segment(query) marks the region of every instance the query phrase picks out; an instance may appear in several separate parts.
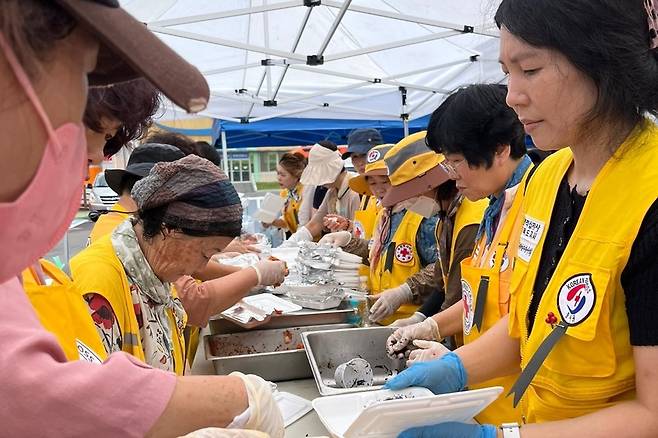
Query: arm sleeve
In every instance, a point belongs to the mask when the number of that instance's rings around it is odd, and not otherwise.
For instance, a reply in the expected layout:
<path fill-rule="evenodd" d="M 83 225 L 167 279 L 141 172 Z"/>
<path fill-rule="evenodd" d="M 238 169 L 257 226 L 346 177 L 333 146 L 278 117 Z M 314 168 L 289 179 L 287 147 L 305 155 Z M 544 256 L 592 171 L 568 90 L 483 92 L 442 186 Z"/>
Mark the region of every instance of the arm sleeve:
<path fill-rule="evenodd" d="M 440 274 L 440 268 L 435 262 L 426 266 L 418 272 L 407 279 L 406 282 L 410 288 L 413 296 L 413 304 L 424 304 L 428 297 L 436 293 L 443 294 L 443 289 L 442 280 Z"/>
<path fill-rule="evenodd" d="M 325 198 L 326 194 L 328 190 L 324 187 L 320 186 L 316 186 L 314 191 L 314 195 L 312 201 L 312 208 L 316 209 L 320 208 L 320 206 L 323 202 Z"/>
<path fill-rule="evenodd" d="M 211 281 L 200 283 L 190 276 L 183 276 L 174 282 L 173 284 L 183 305 L 188 317 L 187 324 L 192 326 L 201 327 L 205 327 L 209 319 L 213 314 L 212 309 L 216 308 L 213 304 L 213 297 L 217 296 L 217 292 L 215 287 L 216 283 Z"/>
<path fill-rule="evenodd" d="M 461 269 L 460 264 L 462 260 L 470 256 L 474 248 L 475 238 L 480 224 L 473 224 L 464 227 L 459 233 L 456 240 L 454 253 L 451 258 L 451 263 L 448 274 L 448 282 L 445 295 L 445 299 L 440 310 L 444 310 L 451 306 L 462 299 L 461 278 Z"/>
<path fill-rule="evenodd" d="M 369 265 L 369 241 L 364 239 L 356 238 L 352 237 L 351 241 L 342 249 L 345 251 L 362 257 L 362 263 L 365 265 Z"/>
<path fill-rule="evenodd" d="M 173 392 L 176 382 L 175 374 L 153 369 L 124 353 L 114 353 L 101 365 L 80 361 L 67 362 L 64 354 L 53 335 L 44 330 L 23 291 L 18 279 L 12 279 L 0 285 L 0 344 L 2 348 L 0 363 L 0 386 L 3 390 L 0 405 L 0 422 L 4 436 L 93 436 L 97 438 L 124 437 L 143 437 L 163 412 Z M 38 421 L 29 421 L 36 415 L 40 416 Z"/>
<path fill-rule="evenodd" d="M 312 215 L 313 201 L 316 190 L 316 186 L 304 186 L 302 193 L 302 199 L 298 213 L 299 226 L 305 225 L 310 219 Z"/>
<path fill-rule="evenodd" d="M 621 275 L 621 282 L 626 296 L 626 308 L 629 324 L 631 346 L 658 346 L 658 327 L 655 321 L 658 310 L 658 257 L 655 256 L 658 252 L 658 201 L 654 201 L 647 213 L 633 244 L 628 262 Z"/>

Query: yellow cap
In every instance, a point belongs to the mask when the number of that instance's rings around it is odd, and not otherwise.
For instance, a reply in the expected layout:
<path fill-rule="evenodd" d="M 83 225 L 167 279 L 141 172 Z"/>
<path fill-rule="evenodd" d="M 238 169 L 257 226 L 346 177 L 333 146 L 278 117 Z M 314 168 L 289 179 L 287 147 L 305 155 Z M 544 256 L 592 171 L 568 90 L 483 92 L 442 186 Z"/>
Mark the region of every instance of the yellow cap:
<path fill-rule="evenodd" d="M 385 163 L 384 159 L 387 154 L 394 146 L 393 144 L 383 144 L 372 148 L 368 153 L 366 159 L 366 165 L 364 174 L 356 176 L 350 179 L 349 185 L 352 190 L 360 194 L 365 195 L 372 196 L 372 193 L 366 180 L 366 176 L 381 175 L 388 175 L 388 169 Z"/>
<path fill-rule="evenodd" d="M 449 179 L 448 175 L 439 164 L 444 160 L 443 154 L 438 154 L 430 149 L 425 143 L 426 131 L 422 131 L 406 137 L 396 144 L 384 157 L 392 187 L 382 201 L 382 205 L 386 207 L 393 206 L 399 202 L 424 193 L 437 187 Z"/>

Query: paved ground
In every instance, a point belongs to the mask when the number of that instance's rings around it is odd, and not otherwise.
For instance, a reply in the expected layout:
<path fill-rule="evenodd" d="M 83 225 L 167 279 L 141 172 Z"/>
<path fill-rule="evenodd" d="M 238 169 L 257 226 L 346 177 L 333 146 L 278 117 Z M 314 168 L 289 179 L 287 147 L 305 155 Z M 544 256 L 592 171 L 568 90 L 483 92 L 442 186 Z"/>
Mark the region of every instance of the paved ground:
<path fill-rule="evenodd" d="M 87 218 L 87 210 L 80 210 L 65 237 L 56 247 L 47 254 L 46 259 L 58 261 L 65 265 L 65 269 L 68 273 L 68 260 L 84 248 L 93 225 Z"/>

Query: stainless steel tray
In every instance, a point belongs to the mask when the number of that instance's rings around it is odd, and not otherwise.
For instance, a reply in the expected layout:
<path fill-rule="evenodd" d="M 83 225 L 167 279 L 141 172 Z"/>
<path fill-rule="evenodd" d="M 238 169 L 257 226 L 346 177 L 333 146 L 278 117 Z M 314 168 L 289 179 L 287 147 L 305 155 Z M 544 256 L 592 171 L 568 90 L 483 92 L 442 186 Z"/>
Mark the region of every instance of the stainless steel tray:
<path fill-rule="evenodd" d="M 321 395 L 329 395 L 380 389 L 387 379 L 395 375 L 405 368 L 405 360 L 392 359 L 386 354 L 385 343 L 389 335 L 394 331 L 396 327 L 368 327 L 347 330 L 339 329 L 302 333 L 302 340 L 309 363 L 319 391 Z M 334 373 L 337 366 L 356 357 L 363 358 L 369 362 L 374 372 L 374 379 L 373 386 L 368 387 L 364 386 L 353 388 L 338 388 L 334 378 Z"/>
<path fill-rule="evenodd" d="M 298 379 L 311 377 L 312 373 L 306 356 L 304 352 L 301 337 L 301 333 L 334 328 L 348 329 L 353 326 L 349 324 L 339 324 L 299 327 L 293 327 L 285 329 L 256 330 L 231 334 L 209 335 L 204 337 L 206 359 L 213 363 L 216 374 L 221 375 L 228 374 L 233 371 L 238 371 L 248 374 L 255 374 L 267 380 L 277 381 Z"/>
<path fill-rule="evenodd" d="M 272 315 L 270 321 L 265 324 L 259 326 L 259 329 L 270 329 L 305 326 L 335 324 L 352 324 L 356 323 L 357 309 L 353 308 L 346 299 L 336 309 L 320 310 L 303 309 L 299 311 L 283 315 Z M 220 334 L 235 333 L 247 330 L 239 326 L 222 317 L 220 313 L 210 318 L 209 327 L 211 334 Z"/>

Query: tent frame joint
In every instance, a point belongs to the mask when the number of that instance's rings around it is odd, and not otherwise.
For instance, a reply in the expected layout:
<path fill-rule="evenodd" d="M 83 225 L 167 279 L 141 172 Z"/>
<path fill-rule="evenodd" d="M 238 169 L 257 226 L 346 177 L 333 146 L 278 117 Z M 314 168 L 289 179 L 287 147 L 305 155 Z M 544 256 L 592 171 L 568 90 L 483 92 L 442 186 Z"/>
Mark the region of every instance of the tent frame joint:
<path fill-rule="evenodd" d="M 400 119 L 403 120 L 409 120 L 410 115 L 407 113 L 401 113 L 400 115 Z"/>
<path fill-rule="evenodd" d="M 308 55 L 307 58 L 306 64 L 312 66 L 323 65 L 324 63 L 324 58 L 323 56 L 313 55 Z"/>
<path fill-rule="evenodd" d="M 320 6 L 321 4 L 321 0 L 304 0 L 303 2 L 303 6 L 313 8 L 311 7 Z"/>
<path fill-rule="evenodd" d="M 464 25 L 463 28 L 462 33 L 473 33 L 474 31 L 474 26 Z"/>
<path fill-rule="evenodd" d="M 469 58 L 471 62 L 475 62 L 478 61 L 480 55 L 476 54 L 475 55 L 471 55 Z"/>
<path fill-rule="evenodd" d="M 264 100 L 263 103 L 264 106 L 267 107 L 275 107 L 278 105 L 276 100 Z"/>

